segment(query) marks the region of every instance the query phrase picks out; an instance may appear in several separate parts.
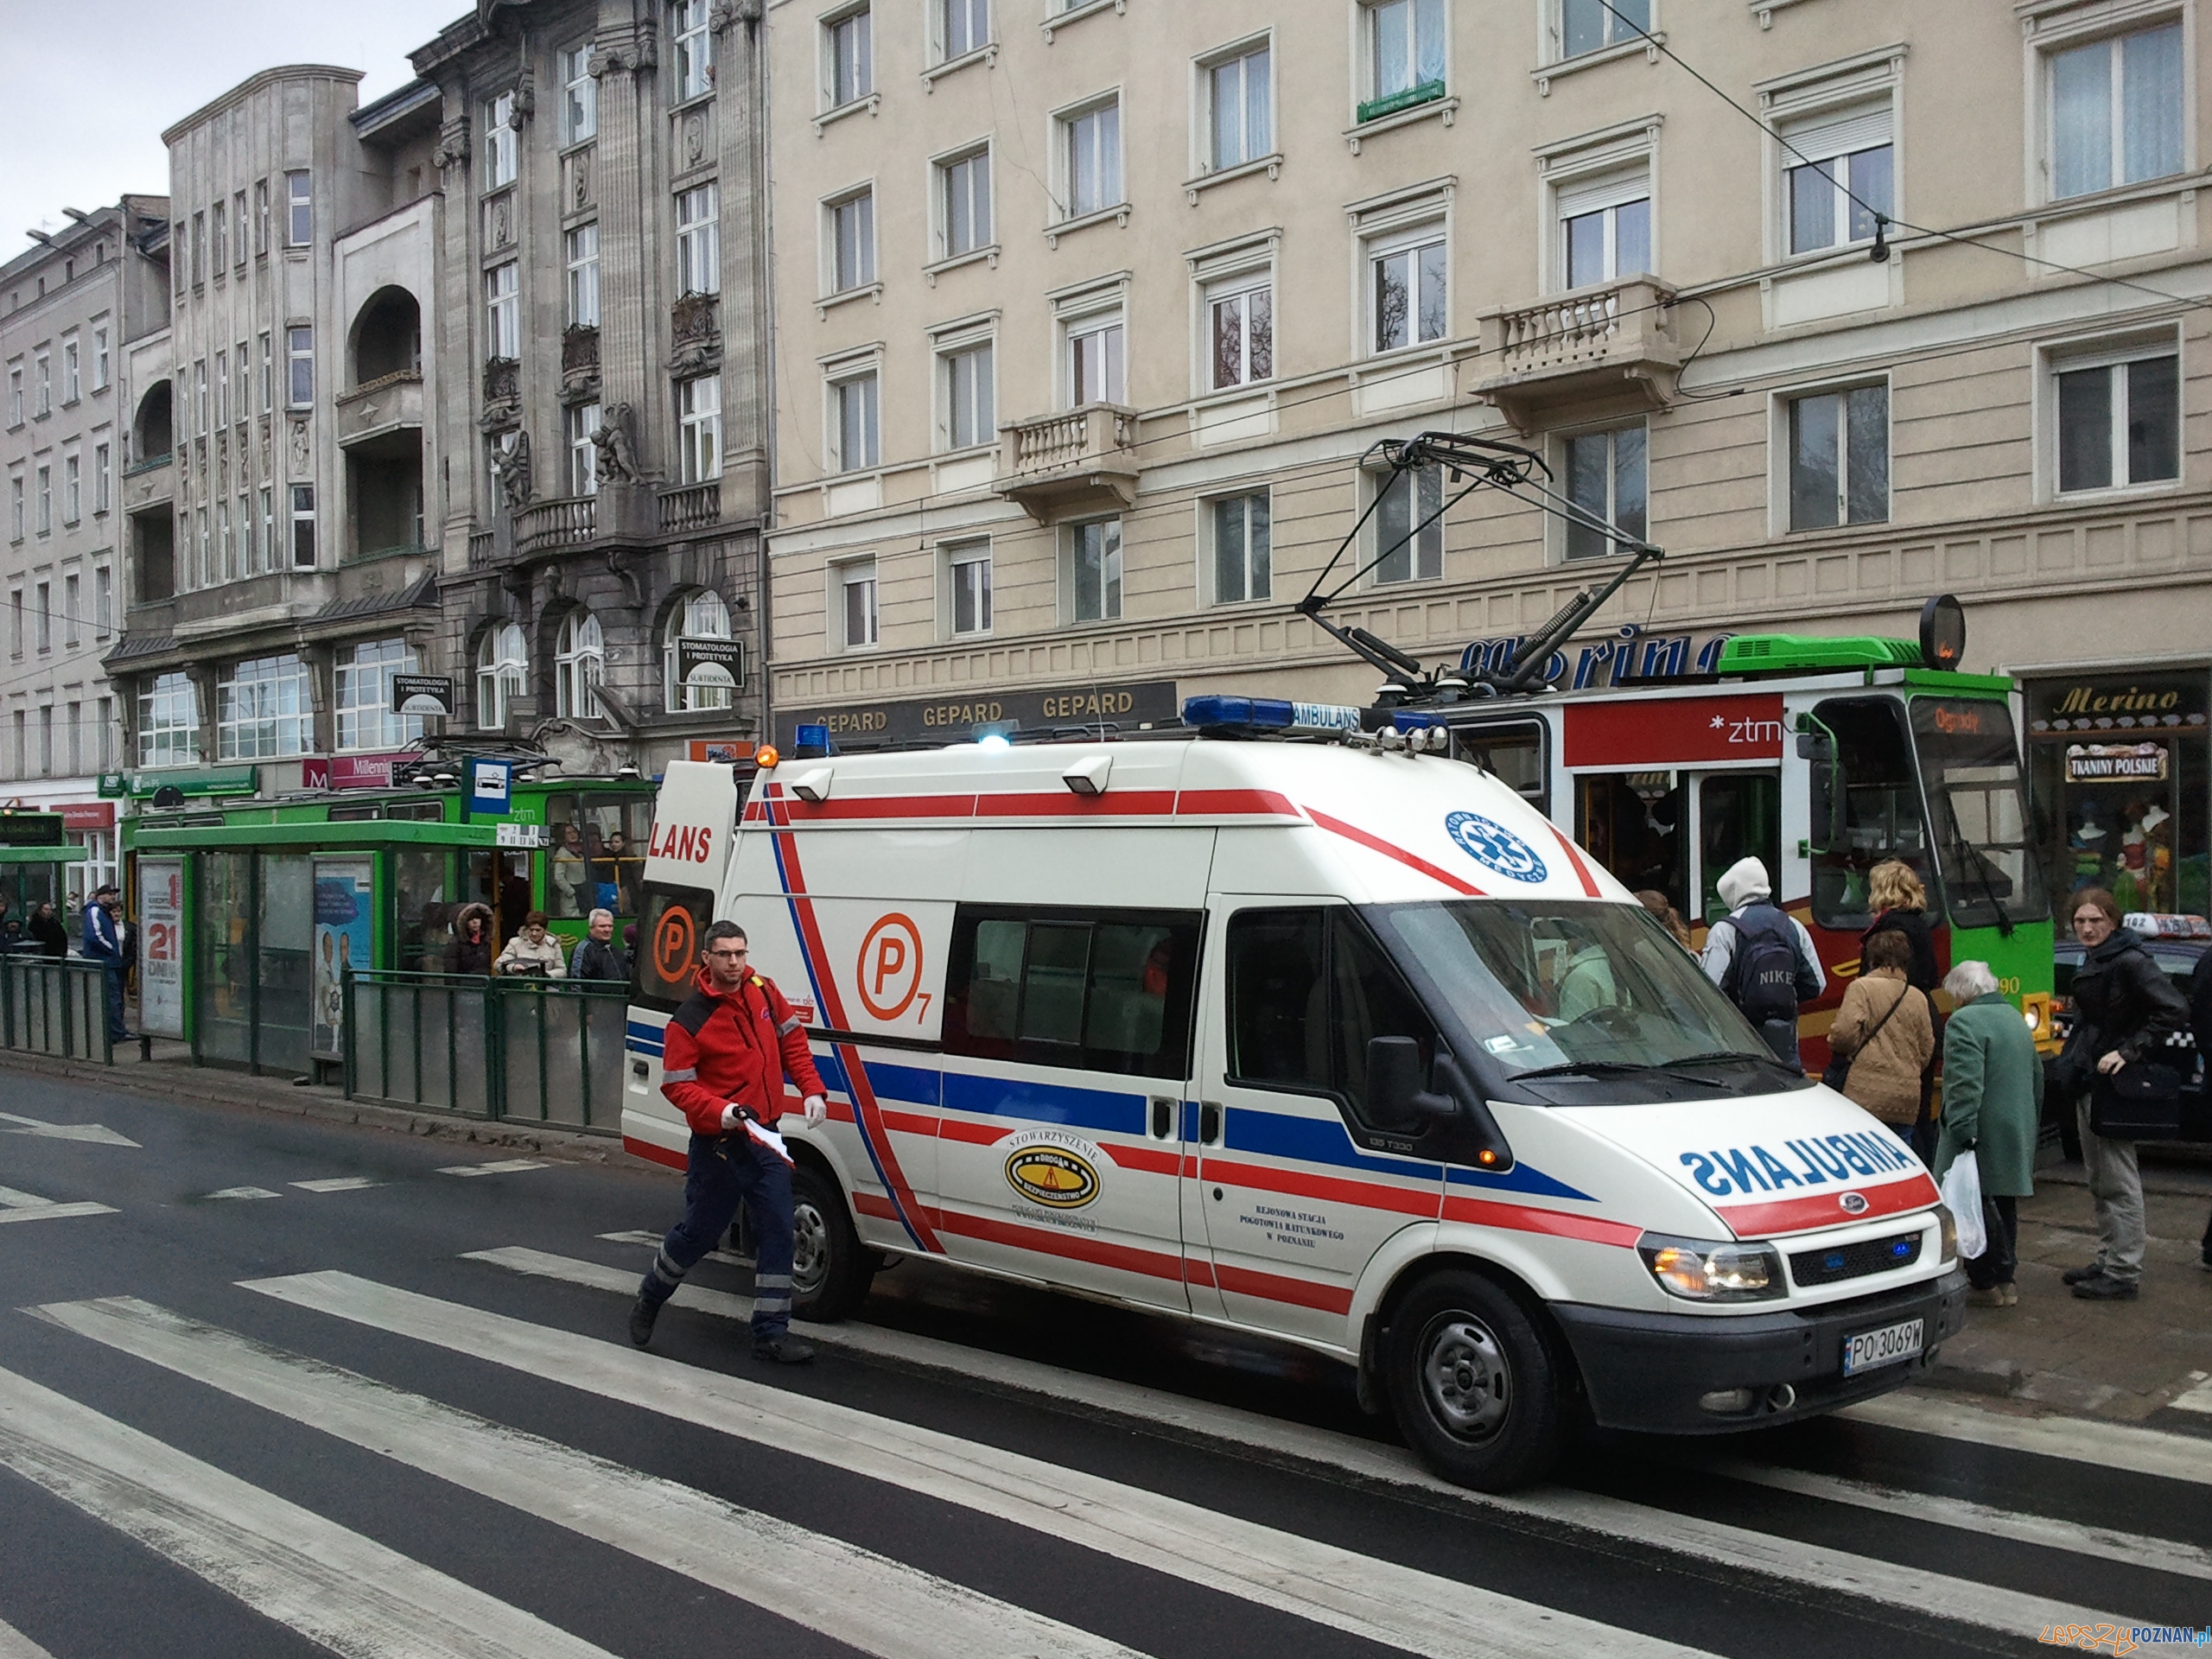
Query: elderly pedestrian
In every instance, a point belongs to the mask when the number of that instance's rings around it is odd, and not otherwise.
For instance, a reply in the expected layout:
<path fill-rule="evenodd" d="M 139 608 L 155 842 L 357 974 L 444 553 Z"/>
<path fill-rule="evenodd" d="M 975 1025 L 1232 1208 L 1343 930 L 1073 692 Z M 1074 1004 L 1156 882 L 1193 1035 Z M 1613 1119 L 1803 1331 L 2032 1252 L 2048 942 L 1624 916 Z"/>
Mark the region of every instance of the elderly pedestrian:
<path fill-rule="evenodd" d="M 1804 927 L 1770 902 L 1771 887 L 1763 861 L 1747 855 L 1719 876 L 1715 889 L 1730 912 L 1709 928 L 1700 963 L 1707 976 L 1752 1023 L 1778 1059 L 1801 1071 L 1796 1021 L 1800 1007 L 1820 997 L 1827 983 L 1812 943 Z"/>
<path fill-rule="evenodd" d="M 1870 938 L 1864 949 L 1861 974 L 1847 987 L 1828 1039 L 1833 1054 L 1849 1064 L 1841 1092 L 1888 1125 L 1909 1145 L 1920 1109 L 1922 1077 L 1936 1049 L 1930 1001 L 1908 981 L 1910 951 L 1906 938 L 1892 931 Z"/>
<path fill-rule="evenodd" d="M 2042 1063 L 2018 1009 L 2004 996 L 1988 963 L 1971 960 L 1956 964 L 1942 983 L 1955 1004 L 1943 1039 L 1944 1100 L 1935 1166 L 1939 1177 L 1962 1154 L 1974 1155 L 1982 1195 L 1986 1246 L 1982 1255 L 1966 1262 L 1971 1303 L 1988 1306 L 2017 1305 L 2017 1201 L 2033 1195 L 2033 1165 L 2045 1085 Z"/>
<path fill-rule="evenodd" d="M 626 982 L 631 975 L 627 954 L 612 943 L 614 931 L 613 912 L 603 907 L 592 910 L 588 919 L 588 936 L 577 947 L 569 963 L 569 977 L 576 980 L 613 980 Z"/>
<path fill-rule="evenodd" d="M 2169 1039 L 2189 1027 L 2189 1004 L 2133 934 L 2121 926 L 2122 914 L 2113 894 L 2102 888 L 2083 888 L 2070 896 L 2072 931 L 2087 952 L 2069 988 L 2075 1018 L 2057 1065 L 2062 1086 L 2076 1098 L 2081 1146 L 2097 1223 L 2100 1246 L 2096 1260 L 2063 1275 L 2076 1297 L 2094 1300 L 2127 1300 L 2138 1297 L 2146 1241 L 2144 1200 L 2134 1141 L 2099 1136 L 2090 1128 L 2095 1080 L 2158 1059 Z"/>
<path fill-rule="evenodd" d="M 495 975 L 566 977 L 566 959 L 559 942 L 548 935 L 546 912 L 534 909 L 525 914 L 522 927 L 507 943 L 492 966 Z"/>

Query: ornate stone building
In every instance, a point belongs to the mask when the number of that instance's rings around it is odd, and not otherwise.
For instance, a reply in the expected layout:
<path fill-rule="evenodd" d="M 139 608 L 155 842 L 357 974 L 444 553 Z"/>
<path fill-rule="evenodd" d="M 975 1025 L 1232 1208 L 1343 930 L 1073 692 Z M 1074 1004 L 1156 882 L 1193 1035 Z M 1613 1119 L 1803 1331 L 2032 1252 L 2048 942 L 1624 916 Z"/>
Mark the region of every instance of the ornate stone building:
<path fill-rule="evenodd" d="M 502 734 L 543 748 L 580 773 L 634 765 L 649 773 L 701 741 L 749 740 L 761 732 L 760 532 L 766 473 L 760 369 L 766 351 L 759 213 L 758 4 L 654 0 L 482 0 L 412 58 L 443 101 L 436 161 L 443 184 L 437 357 L 447 368 L 436 416 L 447 437 L 432 512 L 443 528 L 444 652 L 463 683 L 458 731 Z"/>

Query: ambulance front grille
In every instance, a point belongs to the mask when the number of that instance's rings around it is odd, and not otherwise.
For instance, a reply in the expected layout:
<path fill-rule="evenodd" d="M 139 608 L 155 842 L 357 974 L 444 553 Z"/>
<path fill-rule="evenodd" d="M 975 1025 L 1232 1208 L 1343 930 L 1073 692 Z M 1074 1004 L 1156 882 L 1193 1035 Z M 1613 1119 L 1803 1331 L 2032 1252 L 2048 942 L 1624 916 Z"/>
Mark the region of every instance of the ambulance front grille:
<path fill-rule="evenodd" d="M 1917 1262 L 1922 1248 L 1921 1234 L 1915 1232 L 1794 1253 L 1789 1257 L 1792 1278 L 1798 1287 L 1808 1288 L 1908 1267 Z"/>

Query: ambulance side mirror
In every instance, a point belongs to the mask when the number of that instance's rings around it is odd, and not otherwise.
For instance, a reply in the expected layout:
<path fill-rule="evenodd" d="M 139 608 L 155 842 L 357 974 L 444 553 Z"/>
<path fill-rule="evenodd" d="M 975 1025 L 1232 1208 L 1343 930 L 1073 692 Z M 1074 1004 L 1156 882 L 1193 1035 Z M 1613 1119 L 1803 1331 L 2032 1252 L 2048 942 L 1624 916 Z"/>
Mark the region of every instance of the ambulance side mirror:
<path fill-rule="evenodd" d="M 1420 1045 L 1414 1039 L 1404 1036 L 1382 1036 L 1370 1039 L 1366 1050 L 1366 1115 L 1378 1128 L 1395 1132 L 1415 1132 L 1433 1120 L 1451 1116 L 1456 1109 L 1449 1097 L 1424 1091 Z"/>

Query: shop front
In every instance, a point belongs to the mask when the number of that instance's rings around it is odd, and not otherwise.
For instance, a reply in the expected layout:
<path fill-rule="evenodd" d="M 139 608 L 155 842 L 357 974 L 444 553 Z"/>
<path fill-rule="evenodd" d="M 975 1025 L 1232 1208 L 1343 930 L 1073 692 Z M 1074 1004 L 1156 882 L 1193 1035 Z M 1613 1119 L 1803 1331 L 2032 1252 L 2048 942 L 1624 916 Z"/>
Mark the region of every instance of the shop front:
<path fill-rule="evenodd" d="M 852 699 L 789 707 L 774 715 L 775 741 L 787 753 L 792 753 L 798 727 L 822 726 L 836 749 L 843 752 L 969 742 L 988 730 L 1008 734 L 1128 733 L 1179 725 L 1180 706 L 1175 681 L 983 691 L 907 700 Z"/>

